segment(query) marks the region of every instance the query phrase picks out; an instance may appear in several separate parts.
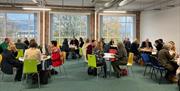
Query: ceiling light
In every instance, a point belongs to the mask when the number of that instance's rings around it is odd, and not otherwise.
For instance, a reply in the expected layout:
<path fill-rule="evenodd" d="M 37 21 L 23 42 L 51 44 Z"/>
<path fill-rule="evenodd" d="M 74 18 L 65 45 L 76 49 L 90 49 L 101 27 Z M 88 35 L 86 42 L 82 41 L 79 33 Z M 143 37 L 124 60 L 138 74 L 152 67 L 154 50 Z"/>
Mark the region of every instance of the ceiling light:
<path fill-rule="evenodd" d="M 35 3 L 38 3 L 37 0 L 31 0 Z"/>
<path fill-rule="evenodd" d="M 128 4 L 136 0 L 124 0 L 120 2 L 119 5 L 119 6 L 123 6 Z"/>
<path fill-rule="evenodd" d="M 109 7 L 114 4 L 112 3 L 116 1 L 117 0 L 111 0 L 111 1 L 104 4 L 104 7 Z"/>
<path fill-rule="evenodd" d="M 102 11 L 105 13 L 127 13 L 127 11 Z"/>
<path fill-rule="evenodd" d="M 44 11 L 50 11 L 52 9 L 50 8 L 31 8 L 25 7 L 22 9 L 27 10 L 31 10 Z"/>

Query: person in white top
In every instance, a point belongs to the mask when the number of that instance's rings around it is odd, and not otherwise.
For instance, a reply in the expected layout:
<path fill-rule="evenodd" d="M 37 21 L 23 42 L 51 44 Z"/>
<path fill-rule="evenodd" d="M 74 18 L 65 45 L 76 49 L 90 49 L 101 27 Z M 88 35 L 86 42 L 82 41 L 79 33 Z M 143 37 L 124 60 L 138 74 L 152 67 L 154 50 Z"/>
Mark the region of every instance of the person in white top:
<path fill-rule="evenodd" d="M 37 44 L 35 40 L 33 38 L 31 41 L 30 39 L 30 44 L 28 49 L 26 49 L 24 55 L 24 59 L 35 59 L 39 62 L 37 63 L 40 64 L 41 58 L 41 53 L 40 49 L 37 48 Z"/>

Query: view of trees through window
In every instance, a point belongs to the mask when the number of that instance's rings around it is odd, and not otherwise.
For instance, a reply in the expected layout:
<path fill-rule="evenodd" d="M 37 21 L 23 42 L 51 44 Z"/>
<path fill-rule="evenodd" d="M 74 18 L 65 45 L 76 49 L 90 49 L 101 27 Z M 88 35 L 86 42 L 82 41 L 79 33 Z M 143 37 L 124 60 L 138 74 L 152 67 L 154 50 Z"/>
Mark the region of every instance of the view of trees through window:
<path fill-rule="evenodd" d="M 119 41 L 121 41 L 126 38 L 130 38 L 131 42 L 135 36 L 134 35 L 135 29 L 134 25 L 135 25 L 134 21 L 134 17 L 132 16 L 113 16 L 101 15 L 100 18 L 100 26 L 101 30 L 100 33 L 100 37 L 105 38 L 105 41 L 108 42 L 112 39 Z"/>
<path fill-rule="evenodd" d="M 61 43 L 63 42 L 64 38 L 66 38 L 70 39 L 74 37 L 79 38 L 79 37 L 86 38 L 87 38 L 87 34 L 89 29 L 88 24 L 89 16 L 87 15 L 79 15 L 75 14 L 75 15 L 55 13 L 52 13 L 51 16 L 51 40 L 56 40 L 60 42 Z"/>
<path fill-rule="evenodd" d="M 35 13 L 13 13 L 1 12 L 0 15 L 0 42 L 1 42 L 7 37 L 13 40 L 14 41 L 16 41 L 18 39 L 22 39 L 26 37 L 30 38 L 28 39 L 33 38 L 38 39 L 38 35 L 39 37 L 37 30 L 37 14 Z"/>

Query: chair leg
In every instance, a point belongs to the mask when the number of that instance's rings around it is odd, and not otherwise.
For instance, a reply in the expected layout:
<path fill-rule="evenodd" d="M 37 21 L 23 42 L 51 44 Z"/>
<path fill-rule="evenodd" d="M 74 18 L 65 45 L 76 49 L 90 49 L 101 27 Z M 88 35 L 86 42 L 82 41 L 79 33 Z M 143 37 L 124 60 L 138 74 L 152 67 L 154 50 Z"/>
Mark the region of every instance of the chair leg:
<path fill-rule="evenodd" d="M 38 85 L 40 89 L 40 78 L 39 73 L 37 73 L 38 77 Z"/>
<path fill-rule="evenodd" d="M 146 65 L 143 76 L 145 76 L 146 71 L 148 66 Z"/>
<path fill-rule="evenodd" d="M 62 66 L 65 74 L 67 77 L 67 73 L 65 68 L 63 64 Z"/>
<path fill-rule="evenodd" d="M 154 68 L 152 68 L 151 76 L 151 80 L 154 73 Z"/>
<path fill-rule="evenodd" d="M 2 71 L 2 81 L 4 77 L 4 73 Z"/>

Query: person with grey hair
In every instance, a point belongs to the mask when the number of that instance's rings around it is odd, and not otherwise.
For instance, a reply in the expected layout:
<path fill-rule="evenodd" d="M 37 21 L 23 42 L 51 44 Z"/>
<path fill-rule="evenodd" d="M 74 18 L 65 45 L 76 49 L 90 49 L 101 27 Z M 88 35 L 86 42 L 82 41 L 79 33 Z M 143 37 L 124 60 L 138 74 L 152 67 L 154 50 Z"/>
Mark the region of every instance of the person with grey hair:
<path fill-rule="evenodd" d="M 158 59 L 161 65 L 167 69 L 167 73 L 165 77 L 166 77 L 166 79 L 172 82 L 176 82 L 177 80 L 175 75 L 176 73 L 176 69 L 177 71 L 178 66 L 174 59 L 175 57 L 175 53 L 171 54 L 170 55 L 169 51 L 171 47 L 171 44 L 169 43 L 165 43 L 167 44 L 164 44 L 163 48 L 159 51 L 158 55 Z"/>
<path fill-rule="evenodd" d="M 127 52 L 125 48 L 123 43 L 121 42 L 120 41 L 117 45 L 117 54 L 114 56 L 118 59 L 115 61 L 114 61 L 111 63 L 113 67 L 115 74 L 116 72 L 117 78 L 119 78 L 121 73 L 121 69 L 120 69 L 119 65 L 126 65 L 127 64 L 127 60 L 128 56 L 127 58 Z"/>

